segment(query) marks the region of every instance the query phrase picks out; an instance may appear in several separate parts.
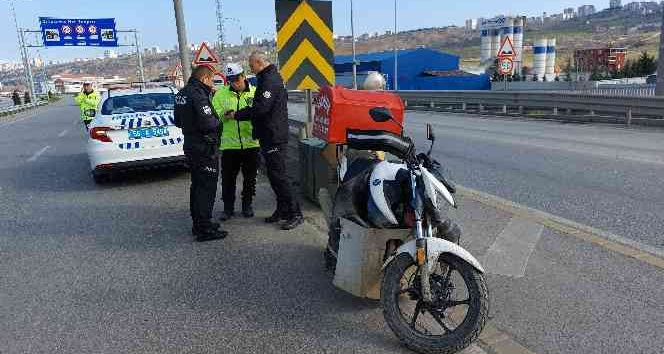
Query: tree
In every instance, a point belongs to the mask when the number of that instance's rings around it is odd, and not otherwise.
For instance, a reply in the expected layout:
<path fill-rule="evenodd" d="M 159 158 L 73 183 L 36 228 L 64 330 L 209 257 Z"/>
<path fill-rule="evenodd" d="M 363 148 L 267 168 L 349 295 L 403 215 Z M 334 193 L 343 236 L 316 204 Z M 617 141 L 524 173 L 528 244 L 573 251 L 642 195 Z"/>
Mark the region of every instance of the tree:
<path fill-rule="evenodd" d="M 636 64 L 636 75 L 641 76 L 646 76 L 651 74 L 655 72 L 657 68 L 657 64 L 655 60 L 654 56 L 650 56 L 647 51 L 643 51 Z"/>
<path fill-rule="evenodd" d="M 568 58 L 567 64 L 563 70 L 563 72 L 565 75 L 565 81 L 569 82 L 572 81 L 572 62 L 571 58 Z"/>

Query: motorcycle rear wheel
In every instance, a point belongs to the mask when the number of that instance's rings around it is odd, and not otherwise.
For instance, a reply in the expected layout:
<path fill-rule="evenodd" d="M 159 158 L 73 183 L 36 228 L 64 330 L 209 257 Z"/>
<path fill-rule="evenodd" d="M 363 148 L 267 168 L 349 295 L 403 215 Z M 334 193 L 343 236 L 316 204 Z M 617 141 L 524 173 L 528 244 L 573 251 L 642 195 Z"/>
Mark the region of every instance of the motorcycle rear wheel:
<path fill-rule="evenodd" d="M 489 311 L 488 292 L 484 276 L 468 263 L 452 255 L 442 255 L 436 268 L 437 270 L 430 280 L 435 301 L 428 305 L 422 300 L 421 287 L 418 283 L 419 274 L 418 269 L 411 256 L 407 254 L 400 254 L 387 267 L 381 289 L 381 298 L 385 320 L 391 329 L 404 345 L 415 352 L 426 354 L 450 354 L 459 352 L 476 340 L 486 323 Z M 456 288 L 461 282 L 465 285 L 465 294 L 461 300 L 451 299 L 455 293 L 464 292 Z M 407 311 L 414 306 L 413 314 L 409 316 Z"/>

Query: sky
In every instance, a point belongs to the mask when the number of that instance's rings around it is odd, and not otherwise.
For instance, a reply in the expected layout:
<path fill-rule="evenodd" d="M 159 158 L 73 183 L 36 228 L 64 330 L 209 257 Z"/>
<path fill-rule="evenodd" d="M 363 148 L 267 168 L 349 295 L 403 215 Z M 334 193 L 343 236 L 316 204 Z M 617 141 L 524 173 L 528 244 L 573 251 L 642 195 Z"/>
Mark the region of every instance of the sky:
<path fill-rule="evenodd" d="M 114 0 L 108 1 L 80 0 L 55 1 L 51 0 L 14 0 L 19 26 L 31 29 L 39 29 L 38 16 L 66 18 L 115 18 L 118 29 L 139 29 L 143 47 L 158 46 L 163 49 L 172 49 L 177 42 L 173 5 L 172 0 Z M 591 4 L 600 10 L 608 7 L 609 0 L 597 1 L 572 0 L 552 1 L 513 0 L 509 2 L 490 0 L 457 1 L 441 0 L 397 0 L 399 30 L 456 25 L 463 26 L 465 19 L 505 14 L 541 15 L 544 10 L 548 13 L 561 13 L 563 8 Z M 226 31 L 227 41 L 239 44 L 241 36 L 272 37 L 275 31 L 275 19 L 274 0 L 224 0 L 224 17 L 235 18 L 240 21 L 228 21 Z M 363 33 L 382 32 L 394 28 L 394 2 L 390 0 L 354 0 L 355 26 L 356 36 Z M 216 31 L 215 0 L 183 0 L 188 42 L 215 41 Z M 16 31 L 9 9 L 8 0 L 0 0 L 0 55 L 0 61 L 18 61 L 19 56 Z M 60 60 L 101 56 L 104 51 L 96 48 L 50 48 L 37 50 L 31 48 L 30 57 L 40 56 L 47 60 Z M 350 35 L 350 0 L 333 0 L 333 23 L 335 35 Z M 129 48 L 120 48 L 120 52 L 127 52 Z"/>

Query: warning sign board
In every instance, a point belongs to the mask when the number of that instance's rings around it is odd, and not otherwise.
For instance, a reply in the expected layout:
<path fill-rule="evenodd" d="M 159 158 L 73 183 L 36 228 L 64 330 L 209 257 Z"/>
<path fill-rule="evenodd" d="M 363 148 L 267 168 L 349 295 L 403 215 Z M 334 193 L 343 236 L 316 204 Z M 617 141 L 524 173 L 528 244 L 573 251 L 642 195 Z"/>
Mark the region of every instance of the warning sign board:
<path fill-rule="evenodd" d="M 335 73 L 333 65 L 334 51 L 334 46 L 332 16 L 332 1 L 316 1 L 302 0 L 298 1 L 284 0 L 276 0 L 277 32 L 277 46 L 281 73 L 287 84 L 288 89 L 297 90 L 311 89 L 316 90 L 323 86 L 332 86 L 335 82 Z"/>
<path fill-rule="evenodd" d="M 498 59 L 499 58 L 514 58 L 516 55 L 513 44 L 509 36 L 506 36 L 504 40 L 502 42 L 499 50 L 497 54 Z"/>
<path fill-rule="evenodd" d="M 216 64 L 220 62 L 218 58 L 208 46 L 204 41 L 200 46 L 194 58 L 193 63 L 195 65 L 212 64 Z"/>

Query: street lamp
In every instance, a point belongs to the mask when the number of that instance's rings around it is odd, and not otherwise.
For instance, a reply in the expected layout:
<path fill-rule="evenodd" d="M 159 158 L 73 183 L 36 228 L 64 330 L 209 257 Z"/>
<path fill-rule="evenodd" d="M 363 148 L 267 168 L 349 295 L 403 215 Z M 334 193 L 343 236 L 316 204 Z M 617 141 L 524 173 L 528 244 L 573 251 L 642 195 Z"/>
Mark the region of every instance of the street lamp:
<path fill-rule="evenodd" d="M 183 10 L 182 5 L 182 0 L 173 0 L 176 22 L 176 26 L 177 30 L 181 64 L 182 68 L 184 82 L 186 83 L 191 75 L 191 60 L 189 56 L 189 50 L 187 42 L 186 33 Z"/>
<path fill-rule="evenodd" d="M 394 91 L 398 90 L 398 43 L 397 20 L 397 0 L 395 0 L 394 3 L 394 81 L 393 79 L 394 85 Z"/>
<path fill-rule="evenodd" d="M 356 52 L 356 48 L 354 28 L 354 11 L 353 0 L 351 0 L 351 26 L 352 48 L 352 59 L 353 63 L 352 67 L 353 81 L 353 89 L 357 89 L 358 88 L 357 81 L 357 69 Z"/>

